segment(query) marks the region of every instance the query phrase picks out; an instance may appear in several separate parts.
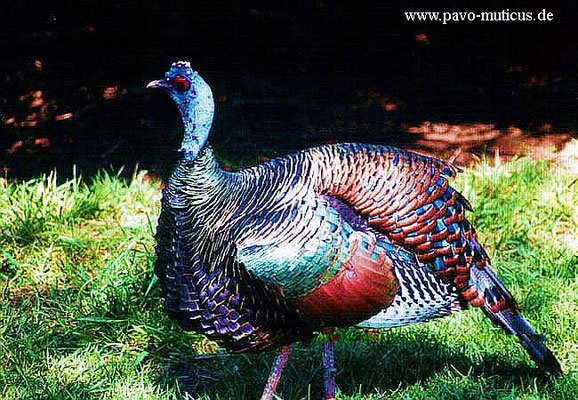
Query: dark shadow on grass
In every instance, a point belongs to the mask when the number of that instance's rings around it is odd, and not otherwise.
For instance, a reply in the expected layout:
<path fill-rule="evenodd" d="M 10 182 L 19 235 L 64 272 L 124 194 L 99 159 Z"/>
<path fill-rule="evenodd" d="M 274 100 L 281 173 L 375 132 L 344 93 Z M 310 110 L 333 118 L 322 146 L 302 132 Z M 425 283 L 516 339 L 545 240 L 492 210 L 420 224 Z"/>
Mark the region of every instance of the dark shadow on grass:
<path fill-rule="evenodd" d="M 336 382 L 343 395 L 353 396 L 357 394 L 370 395 L 377 391 L 386 393 L 407 388 L 419 382 L 424 382 L 437 373 L 447 370 L 454 374 L 474 377 L 485 377 L 492 382 L 492 388 L 509 388 L 537 379 L 545 383 L 547 378 L 529 360 L 527 365 L 513 364 L 508 359 L 508 354 L 483 355 L 483 362 L 476 364 L 455 346 L 432 342 L 402 342 L 387 343 L 335 342 L 335 351 L 337 370 Z M 160 383 L 178 387 L 182 394 L 186 393 L 194 398 L 205 396 L 211 399 L 259 399 L 276 353 L 268 352 L 263 354 L 233 355 L 220 355 L 205 357 L 192 357 L 174 358 L 167 364 L 159 378 Z M 320 343 L 298 344 L 290 358 L 277 392 L 284 399 L 314 399 L 323 398 L 323 375 Z"/>

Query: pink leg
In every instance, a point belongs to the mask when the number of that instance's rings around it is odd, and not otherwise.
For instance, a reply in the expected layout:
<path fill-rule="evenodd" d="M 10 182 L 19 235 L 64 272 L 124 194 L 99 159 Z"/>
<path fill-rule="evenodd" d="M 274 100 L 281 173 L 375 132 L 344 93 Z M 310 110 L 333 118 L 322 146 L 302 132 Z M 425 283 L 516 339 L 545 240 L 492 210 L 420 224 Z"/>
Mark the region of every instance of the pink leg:
<path fill-rule="evenodd" d="M 281 348 L 279 353 L 275 360 L 266 386 L 264 390 L 262 395 L 261 400 L 272 400 L 275 391 L 280 379 L 286 362 L 292 350 L 292 346 L 288 345 Z"/>
<path fill-rule="evenodd" d="M 334 374 L 335 374 L 336 370 L 334 363 L 333 345 L 332 341 L 324 341 L 323 344 L 323 361 L 325 373 L 325 390 L 326 400 L 335 400 L 335 396 L 336 390 Z"/>

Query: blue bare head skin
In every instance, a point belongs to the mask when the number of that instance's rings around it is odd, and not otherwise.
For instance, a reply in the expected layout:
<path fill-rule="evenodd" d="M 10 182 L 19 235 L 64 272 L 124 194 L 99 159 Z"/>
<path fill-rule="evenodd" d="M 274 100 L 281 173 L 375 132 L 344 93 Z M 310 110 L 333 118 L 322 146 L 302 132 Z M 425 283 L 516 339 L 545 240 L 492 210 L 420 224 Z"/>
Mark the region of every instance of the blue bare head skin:
<path fill-rule="evenodd" d="M 189 62 L 179 61 L 172 63 L 170 70 L 165 73 L 165 79 L 153 81 L 148 84 L 146 88 L 164 90 L 175 102 L 180 112 L 184 127 L 184 133 L 180 151 L 186 162 L 193 162 L 205 145 L 212 125 L 214 110 L 214 101 L 210 87 L 197 72 L 192 69 Z"/>

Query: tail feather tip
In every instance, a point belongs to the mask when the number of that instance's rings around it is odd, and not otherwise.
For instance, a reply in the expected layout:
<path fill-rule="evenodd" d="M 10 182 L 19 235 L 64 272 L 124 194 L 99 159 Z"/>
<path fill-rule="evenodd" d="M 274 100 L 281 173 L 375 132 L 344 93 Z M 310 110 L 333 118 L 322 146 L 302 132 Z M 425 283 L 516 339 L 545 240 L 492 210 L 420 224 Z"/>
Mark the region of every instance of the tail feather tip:
<path fill-rule="evenodd" d="M 541 341 L 522 341 L 521 343 L 524 348 L 529 354 L 536 364 L 542 369 L 547 372 L 551 375 L 555 376 L 559 376 L 563 374 L 562 368 L 558 360 L 546 345 Z"/>

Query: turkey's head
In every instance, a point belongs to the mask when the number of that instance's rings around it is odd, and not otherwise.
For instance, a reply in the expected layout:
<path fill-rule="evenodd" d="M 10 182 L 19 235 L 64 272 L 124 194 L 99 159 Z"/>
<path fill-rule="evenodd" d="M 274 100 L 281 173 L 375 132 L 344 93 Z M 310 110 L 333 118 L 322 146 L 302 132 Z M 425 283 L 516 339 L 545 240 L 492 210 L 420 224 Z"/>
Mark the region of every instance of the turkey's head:
<path fill-rule="evenodd" d="M 172 64 L 170 70 L 165 73 L 165 79 L 152 81 L 148 84 L 147 88 L 164 90 L 178 106 L 184 126 L 184 135 L 180 150 L 185 160 L 192 163 L 205 145 L 212 123 L 214 111 L 214 103 L 211 89 L 199 74 L 192 69 L 189 62 L 179 61 Z"/>

